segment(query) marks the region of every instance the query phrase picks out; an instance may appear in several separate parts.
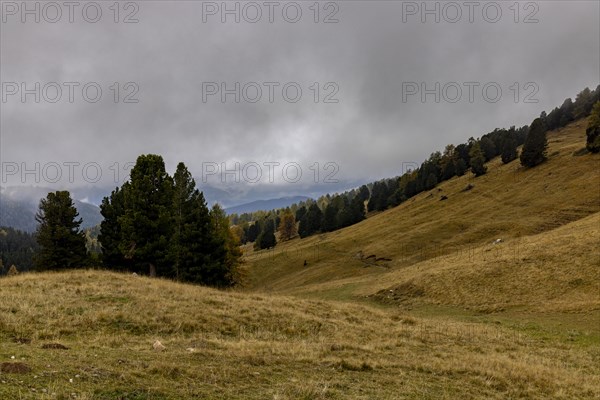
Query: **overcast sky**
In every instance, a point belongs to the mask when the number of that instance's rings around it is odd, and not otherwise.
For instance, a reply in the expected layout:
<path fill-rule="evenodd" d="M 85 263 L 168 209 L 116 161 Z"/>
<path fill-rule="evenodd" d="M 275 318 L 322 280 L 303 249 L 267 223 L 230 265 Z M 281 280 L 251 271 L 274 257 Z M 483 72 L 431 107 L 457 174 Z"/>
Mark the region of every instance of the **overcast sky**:
<path fill-rule="evenodd" d="M 23 175 L 23 166 L 32 169 L 40 162 L 40 185 L 75 186 L 113 187 L 116 164 L 120 170 L 142 153 L 161 153 L 171 173 L 179 160 L 185 162 L 201 185 L 204 174 L 215 186 L 220 179 L 235 187 L 235 175 L 222 176 L 222 163 L 240 173 L 239 190 L 263 191 L 267 198 L 276 193 L 309 193 L 333 191 L 362 182 L 401 174 L 406 167 L 424 160 L 431 152 L 502 127 L 527 124 L 543 110 L 549 110 L 588 85 L 591 89 L 600 83 L 600 3 L 596 1 L 550 1 L 528 2 L 479 2 L 472 6 L 462 2 L 427 2 L 428 9 L 440 12 L 424 13 L 422 2 L 364 1 L 312 2 L 226 2 L 229 10 L 239 9 L 239 15 L 223 13 L 222 2 L 179 1 L 123 2 L 117 14 L 112 1 L 100 1 L 84 7 L 85 1 L 72 9 L 62 3 L 26 2 L 33 13 L 26 13 L 21 2 L 2 2 L 1 47 L 1 131 L 2 187 L 16 183 L 35 184 L 36 174 Z M 254 184 L 258 165 L 262 168 L 262 181 Z M 62 177 L 56 180 L 56 163 L 61 166 Z M 222 83 L 229 92 L 222 103 Z M 295 184 L 297 169 L 302 170 L 302 179 Z M 94 182 L 98 165 L 103 178 Z M 98 86 L 103 96 L 94 103 Z M 82 178 L 83 166 L 88 164 L 86 178 Z M 73 183 L 68 182 L 69 171 L 74 172 Z M 274 173 L 273 183 L 269 182 L 269 171 Z M 422 100 L 421 89 L 429 90 Z M 321 173 L 315 177 L 316 162 Z"/>

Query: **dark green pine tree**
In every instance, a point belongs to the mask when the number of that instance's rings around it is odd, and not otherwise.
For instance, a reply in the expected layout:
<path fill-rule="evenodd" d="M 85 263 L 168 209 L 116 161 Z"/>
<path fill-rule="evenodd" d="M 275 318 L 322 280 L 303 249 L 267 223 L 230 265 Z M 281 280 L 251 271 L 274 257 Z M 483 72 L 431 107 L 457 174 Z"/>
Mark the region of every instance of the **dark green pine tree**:
<path fill-rule="evenodd" d="M 506 164 L 514 160 L 518 157 L 517 143 L 515 139 L 512 135 L 508 135 L 508 136 L 503 143 L 502 148 L 501 155 L 502 163 Z"/>
<path fill-rule="evenodd" d="M 298 232 L 301 238 L 307 237 L 320 231 L 322 226 L 323 214 L 321 210 L 316 203 L 312 203 L 308 208 L 306 213 L 300 220 Z"/>
<path fill-rule="evenodd" d="M 303 207 L 298 208 L 295 214 L 295 217 L 296 221 L 300 221 L 306 214 L 308 210 L 306 206 L 301 206 Z"/>
<path fill-rule="evenodd" d="M 123 239 L 120 220 L 125 213 L 125 192 L 129 189 L 129 184 L 125 183 L 121 188 L 116 188 L 109 197 L 104 198 L 100 206 L 100 210 L 103 220 L 100 225 L 100 232 L 98 239 L 102 247 L 102 254 L 101 258 L 104 266 L 109 269 L 121 270 L 127 268 L 129 263 L 125 258 L 120 249 L 120 244 Z"/>
<path fill-rule="evenodd" d="M 589 119 L 588 126 L 586 130 L 586 147 L 590 152 L 595 153 L 600 152 L 600 100 L 594 104 L 592 110 L 591 115 Z"/>
<path fill-rule="evenodd" d="M 455 152 L 457 159 L 455 163 L 455 167 L 457 171 L 457 176 L 461 176 L 468 171 L 468 169 L 470 166 L 470 160 L 469 155 L 470 145 L 468 142 L 467 144 L 463 143 L 456 146 Z M 459 160 L 462 160 L 462 163 L 459 163 Z M 458 172 L 463 172 L 461 173 Z"/>
<path fill-rule="evenodd" d="M 541 163 L 547 159 L 547 147 L 546 128 L 545 124 L 541 118 L 537 118 L 532 122 L 520 156 L 520 161 L 523 166 L 528 167 L 533 167 Z"/>
<path fill-rule="evenodd" d="M 195 182 L 184 163 L 179 163 L 173 179 L 172 234 L 169 245 L 169 257 L 171 270 L 166 275 L 179 280 L 208 284 L 215 279 L 207 279 L 212 275 L 219 263 L 223 263 L 222 249 L 224 244 L 220 242 L 212 230 L 210 214 L 203 194 L 197 190 Z"/>
<path fill-rule="evenodd" d="M 224 210 L 216 203 L 210 211 L 212 242 L 209 243 L 212 248 L 210 252 L 210 262 L 204 266 L 202 273 L 203 275 L 202 283 L 212 286 L 221 287 L 233 286 L 237 280 L 237 268 L 240 263 L 240 259 L 242 254 L 239 245 L 239 241 L 230 228 L 230 222 Z M 273 246 L 275 245 L 274 226 L 273 227 Z"/>
<path fill-rule="evenodd" d="M 579 93 L 576 97 L 575 102 L 573 106 L 573 114 L 575 119 L 586 117 L 591 111 L 596 100 L 594 94 L 590 89 L 586 87 L 586 88 Z"/>
<path fill-rule="evenodd" d="M 430 173 L 427 178 L 425 186 L 425 189 L 428 190 L 433 188 L 437 185 L 438 181 L 436 176 L 434 173 Z"/>
<path fill-rule="evenodd" d="M 339 229 L 348 226 L 352 225 L 354 223 L 353 218 L 352 210 L 350 206 L 350 203 L 346 195 L 338 196 L 338 203 L 340 206 L 337 217 L 337 224 L 336 229 Z"/>
<path fill-rule="evenodd" d="M 479 143 L 481 150 L 483 153 L 486 162 L 490 160 L 496 156 L 497 155 L 497 151 L 494 143 L 490 138 L 486 136 L 487 137 L 482 137 Z"/>
<path fill-rule="evenodd" d="M 259 250 L 262 249 L 267 249 L 275 247 L 276 243 L 275 232 L 275 220 L 269 218 L 264 221 L 262 225 L 261 232 L 258 237 L 255 243 L 255 249 Z"/>
<path fill-rule="evenodd" d="M 375 182 L 373 185 L 370 198 L 367 206 L 369 211 L 384 211 L 387 207 L 387 200 L 389 196 L 387 193 L 388 192 L 388 188 L 384 180 L 379 182 Z"/>
<path fill-rule="evenodd" d="M 36 239 L 40 247 L 39 252 L 35 260 L 36 270 L 43 270 L 76 268 L 85 266 L 87 259 L 85 234 L 79 229 L 82 221 L 75 207 L 68 191 L 49 192 L 46 198 L 40 201 L 39 210 L 35 218 L 39 224 L 37 230 Z"/>
<path fill-rule="evenodd" d="M 477 177 L 483 175 L 487 172 L 487 168 L 484 164 L 485 162 L 485 158 L 481 149 L 478 142 L 474 142 L 469 152 L 471 168 L 471 170 L 475 175 Z"/>
<path fill-rule="evenodd" d="M 456 175 L 456 171 L 454 159 L 454 154 L 449 154 L 448 156 L 443 159 L 442 166 L 442 180 L 446 180 L 450 179 L 454 176 Z"/>
<path fill-rule="evenodd" d="M 455 171 L 457 176 L 462 176 L 467 172 L 468 168 L 463 158 L 457 158 L 454 163 L 454 165 Z"/>
<path fill-rule="evenodd" d="M 168 264 L 168 250 L 172 228 L 173 182 L 171 177 L 166 173 L 164 162 L 160 155 L 140 155 L 130 174 L 130 184 L 129 189 L 125 191 L 126 212 L 121 218 L 122 240 L 119 247 L 125 258 L 130 259 L 136 268 L 149 271 L 150 276 L 168 276 L 171 270 Z"/>
<path fill-rule="evenodd" d="M 327 205 L 323 214 L 322 229 L 325 232 L 335 231 L 338 227 L 338 216 L 340 209 L 335 198 Z"/>
<path fill-rule="evenodd" d="M 355 196 L 351 202 L 349 206 L 351 218 L 351 224 L 358 223 L 366 218 L 366 213 L 364 201 L 362 196 Z"/>
<path fill-rule="evenodd" d="M 362 185 L 359 189 L 357 196 L 360 199 L 364 202 L 365 201 L 369 200 L 370 194 L 370 192 L 367 186 L 366 185 Z"/>
<path fill-rule="evenodd" d="M 246 234 L 246 238 L 248 242 L 255 242 L 257 239 L 260 233 L 260 224 L 256 222 L 255 222 L 248 226 L 248 229 Z"/>

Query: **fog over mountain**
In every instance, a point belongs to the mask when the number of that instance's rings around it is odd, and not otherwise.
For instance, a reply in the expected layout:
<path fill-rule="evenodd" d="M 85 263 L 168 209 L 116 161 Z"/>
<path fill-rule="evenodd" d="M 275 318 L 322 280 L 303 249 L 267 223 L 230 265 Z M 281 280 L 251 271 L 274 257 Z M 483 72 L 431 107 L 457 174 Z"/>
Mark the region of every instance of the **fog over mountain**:
<path fill-rule="evenodd" d="M 42 187 L 11 187 L 0 190 L 0 226 L 7 226 L 27 232 L 34 232 L 38 226 L 35 217 L 37 212 L 40 199 L 45 197 L 50 189 Z M 102 217 L 98 206 L 85 201 L 81 201 L 77 197 L 73 200 L 82 220 L 81 228 L 89 228 L 97 225 L 101 222 Z"/>
<path fill-rule="evenodd" d="M 259 14 L 244 3 L 230 3 L 237 15 L 222 10 L 222 2 L 138 2 L 116 15 L 107 3 L 99 3 L 101 15 L 95 23 L 77 7 L 70 23 L 68 8 L 55 20 L 44 7 L 36 24 L 34 15 L 23 14 L 20 3 L 3 7 L 1 69 L 3 103 L 0 111 L 2 186 L 39 186 L 71 189 L 77 197 L 95 203 L 123 182 L 138 154 L 161 153 L 171 174 L 179 161 L 184 161 L 209 199 L 229 206 L 255 200 L 297 195 L 310 196 L 347 189 L 368 181 L 400 174 L 448 143 L 459 143 L 503 126 L 527 124 L 543 110 L 550 109 L 587 86 L 594 88 L 598 83 L 600 35 L 598 1 L 554 1 L 522 3 L 484 2 L 471 10 L 458 1 L 459 9 L 432 2 L 433 15 L 416 2 L 380 2 L 358 1 L 320 4 L 318 12 L 307 2 L 298 2 L 299 11 L 283 3 L 271 10 L 257 2 Z"/>

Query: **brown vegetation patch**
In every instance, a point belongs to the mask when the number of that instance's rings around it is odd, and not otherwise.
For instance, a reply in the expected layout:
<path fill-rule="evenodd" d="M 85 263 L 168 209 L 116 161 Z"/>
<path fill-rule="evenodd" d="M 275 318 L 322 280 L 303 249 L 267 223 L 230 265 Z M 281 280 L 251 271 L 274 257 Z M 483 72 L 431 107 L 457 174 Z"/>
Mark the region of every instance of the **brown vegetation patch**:
<path fill-rule="evenodd" d="M 0 372 L 5 373 L 22 374 L 29 373 L 32 369 L 27 365 L 23 363 L 19 362 L 2 362 L 4 363 L 0 363 Z"/>
<path fill-rule="evenodd" d="M 64 350 L 68 350 L 69 348 L 59 343 L 49 343 L 42 345 L 41 349 L 53 349 Z"/>
<path fill-rule="evenodd" d="M 416 285 L 412 282 L 406 282 L 392 288 L 381 290 L 373 296 L 378 302 L 388 303 L 405 302 L 425 295 L 424 289 Z"/>

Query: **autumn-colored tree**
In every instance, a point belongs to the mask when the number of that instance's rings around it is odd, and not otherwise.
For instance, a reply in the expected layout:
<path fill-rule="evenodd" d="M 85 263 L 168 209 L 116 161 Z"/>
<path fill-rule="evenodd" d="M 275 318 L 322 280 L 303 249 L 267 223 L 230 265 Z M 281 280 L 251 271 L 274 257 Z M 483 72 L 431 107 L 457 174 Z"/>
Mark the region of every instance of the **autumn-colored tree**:
<path fill-rule="evenodd" d="M 8 271 L 7 276 L 13 276 L 19 274 L 19 272 L 14 264 L 13 264 Z"/>
<path fill-rule="evenodd" d="M 487 167 L 484 165 L 485 161 L 485 157 L 482 151 L 478 142 L 474 142 L 469 153 L 471 165 L 471 169 L 473 173 L 474 173 L 476 177 L 483 175 L 487 172 Z"/>
<path fill-rule="evenodd" d="M 297 236 L 298 234 L 295 217 L 290 211 L 285 211 L 281 217 L 281 221 L 280 222 L 278 231 L 280 236 L 279 237 L 280 241 L 286 241 L 291 239 Z"/>

